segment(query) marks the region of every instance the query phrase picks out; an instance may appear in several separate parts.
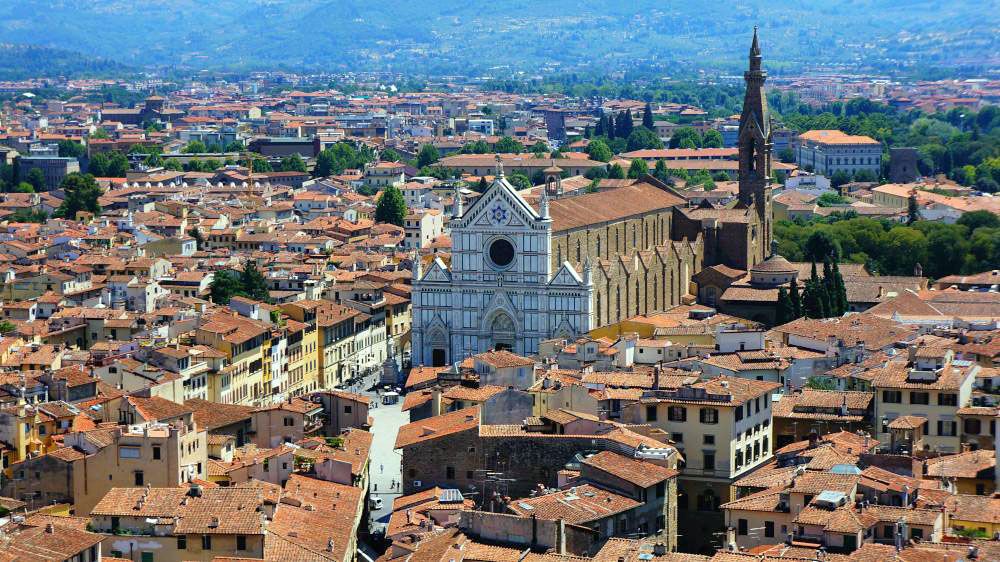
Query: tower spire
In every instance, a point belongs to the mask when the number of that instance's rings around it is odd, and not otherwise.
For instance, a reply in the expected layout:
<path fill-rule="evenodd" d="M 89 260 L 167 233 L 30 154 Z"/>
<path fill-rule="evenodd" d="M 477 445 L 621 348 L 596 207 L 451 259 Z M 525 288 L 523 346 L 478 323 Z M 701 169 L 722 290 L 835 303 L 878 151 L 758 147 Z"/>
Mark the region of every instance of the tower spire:
<path fill-rule="evenodd" d="M 760 70 L 762 57 L 758 37 L 758 27 L 754 25 L 754 32 L 749 55 L 750 63 L 750 70 Z"/>

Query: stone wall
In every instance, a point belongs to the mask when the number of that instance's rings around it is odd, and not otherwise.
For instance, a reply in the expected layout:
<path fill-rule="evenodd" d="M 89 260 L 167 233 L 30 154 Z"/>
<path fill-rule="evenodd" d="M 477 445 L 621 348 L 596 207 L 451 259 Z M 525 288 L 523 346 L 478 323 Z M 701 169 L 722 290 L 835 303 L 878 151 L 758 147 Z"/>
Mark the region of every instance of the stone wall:
<path fill-rule="evenodd" d="M 597 532 L 582 526 L 567 524 L 562 520 L 544 519 L 536 517 L 523 517 L 514 515 L 479 511 L 462 511 L 459 526 L 464 534 L 486 542 L 497 542 L 537 550 L 551 550 L 558 554 L 567 554 L 579 556 L 590 556 L 597 550 Z"/>

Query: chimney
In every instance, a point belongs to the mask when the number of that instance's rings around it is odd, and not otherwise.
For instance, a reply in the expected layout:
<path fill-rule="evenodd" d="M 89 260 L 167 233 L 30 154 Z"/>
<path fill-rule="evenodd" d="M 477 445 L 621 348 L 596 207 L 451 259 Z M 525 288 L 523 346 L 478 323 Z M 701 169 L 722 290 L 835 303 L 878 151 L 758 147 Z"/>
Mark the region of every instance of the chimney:
<path fill-rule="evenodd" d="M 667 554 L 667 548 L 665 544 L 660 542 L 656 542 L 653 547 L 653 552 L 654 556 L 663 556 Z"/>
<path fill-rule="evenodd" d="M 49 534 L 53 534 L 54 532 L 54 527 L 52 523 L 47 523 L 45 527 L 45 533 Z"/>
<path fill-rule="evenodd" d="M 971 444 L 966 442 L 962 442 L 964 443 L 961 443 L 961 452 L 963 453 L 967 453 L 971 451 Z"/>

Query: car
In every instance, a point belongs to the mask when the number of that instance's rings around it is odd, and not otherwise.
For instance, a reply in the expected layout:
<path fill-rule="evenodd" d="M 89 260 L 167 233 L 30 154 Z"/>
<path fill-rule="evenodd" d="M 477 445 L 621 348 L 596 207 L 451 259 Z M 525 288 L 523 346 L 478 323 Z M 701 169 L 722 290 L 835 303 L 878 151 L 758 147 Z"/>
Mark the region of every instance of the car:
<path fill-rule="evenodd" d="M 371 510 L 382 510 L 384 503 L 382 497 L 374 497 L 369 499 L 369 506 Z"/>

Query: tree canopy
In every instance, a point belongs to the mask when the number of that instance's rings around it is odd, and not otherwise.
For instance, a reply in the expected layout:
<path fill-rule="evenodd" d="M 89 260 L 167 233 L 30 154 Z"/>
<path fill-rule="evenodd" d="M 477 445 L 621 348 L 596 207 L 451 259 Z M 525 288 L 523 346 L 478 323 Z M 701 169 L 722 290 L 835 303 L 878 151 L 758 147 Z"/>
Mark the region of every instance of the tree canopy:
<path fill-rule="evenodd" d="M 79 211 L 85 211 L 97 215 L 102 211 L 97 199 L 103 194 L 94 176 L 90 174 L 70 173 L 63 181 L 60 187 L 65 192 L 65 198 L 53 216 L 70 219 L 75 219 Z"/>
<path fill-rule="evenodd" d="M 385 188 L 378 200 L 375 211 L 375 221 L 393 224 L 402 227 L 407 213 L 406 203 L 401 191 L 397 187 L 389 185 Z"/>

